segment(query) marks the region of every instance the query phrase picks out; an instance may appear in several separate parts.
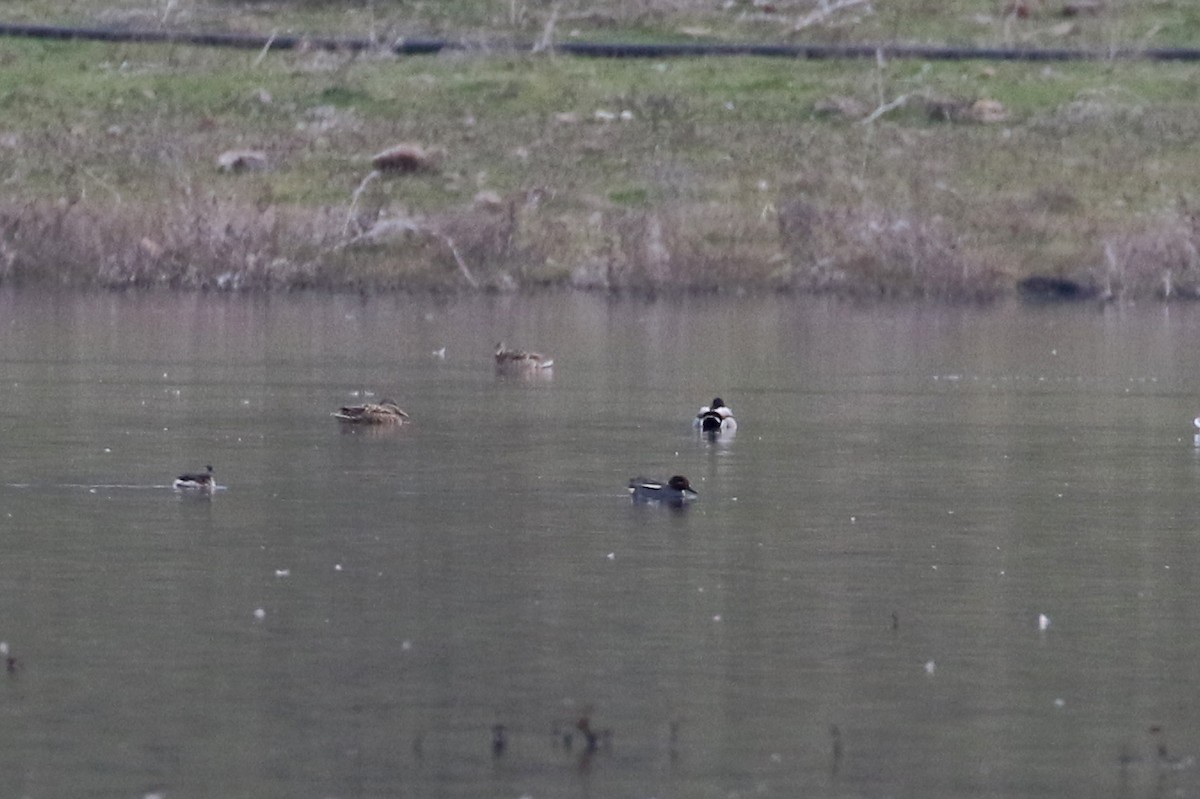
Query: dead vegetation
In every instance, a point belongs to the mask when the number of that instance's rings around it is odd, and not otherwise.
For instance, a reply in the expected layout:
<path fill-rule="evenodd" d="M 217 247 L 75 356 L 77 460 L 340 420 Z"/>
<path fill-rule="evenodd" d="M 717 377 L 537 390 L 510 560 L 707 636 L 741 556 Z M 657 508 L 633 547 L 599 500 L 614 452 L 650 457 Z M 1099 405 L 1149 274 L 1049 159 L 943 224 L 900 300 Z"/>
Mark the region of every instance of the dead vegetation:
<path fill-rule="evenodd" d="M 779 216 L 780 236 L 794 266 L 790 279 L 798 289 L 870 297 L 934 298 L 956 300 L 990 300 L 1007 289 L 1001 269 L 988 263 L 983 255 L 971 251 L 941 219 L 898 213 L 869 205 L 856 208 L 822 208 L 796 198 L 781 205 Z"/>
<path fill-rule="evenodd" d="M 1003 288 L 998 272 L 963 250 L 942 224 L 869 209 L 819 209 L 799 201 L 784 201 L 779 211 L 742 219 L 719 206 L 676 205 L 648 211 L 612 210 L 579 218 L 521 195 L 501 203 L 459 208 L 432 215 L 389 214 L 347 232 L 340 212 L 260 209 L 215 201 L 175 206 L 152 216 L 65 203 L 0 207 L 0 282 L 22 285 L 33 283 L 114 288 L 162 286 L 193 289 L 248 290 L 319 288 L 336 290 L 455 289 L 513 290 L 524 287 L 558 285 L 605 291 L 724 291 L 762 289 L 832 292 L 854 296 L 989 299 Z"/>
<path fill-rule="evenodd" d="M 335 241 L 336 231 L 331 218 L 271 207 L 261 209 L 214 200 L 206 202 L 180 203 L 150 212 L 145 207 L 86 205 L 72 202 L 8 204 L 0 206 L 0 278 L 4 283 L 116 288 L 160 286 L 227 290 L 308 287 L 322 284 L 321 271 L 314 257 Z"/>
<path fill-rule="evenodd" d="M 1094 271 L 1092 281 L 1105 296 L 1113 299 L 1147 297 L 1162 299 L 1200 299 L 1200 215 L 1184 211 L 1149 228 L 1112 237 L 1102 243 L 1103 261 Z"/>

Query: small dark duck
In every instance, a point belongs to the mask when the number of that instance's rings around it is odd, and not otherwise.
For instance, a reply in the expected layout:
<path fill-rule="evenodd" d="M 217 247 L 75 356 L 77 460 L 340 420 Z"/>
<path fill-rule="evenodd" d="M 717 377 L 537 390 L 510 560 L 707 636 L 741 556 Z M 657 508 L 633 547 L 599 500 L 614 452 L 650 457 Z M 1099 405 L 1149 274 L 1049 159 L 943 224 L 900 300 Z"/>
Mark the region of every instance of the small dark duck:
<path fill-rule="evenodd" d="M 364 424 L 381 425 L 389 424 L 398 425 L 409 421 L 409 415 L 390 399 L 384 399 L 378 403 L 368 403 L 361 405 L 340 407 L 338 411 L 331 413 L 334 417 L 344 422 Z"/>
<path fill-rule="evenodd" d="M 681 475 L 676 475 L 665 481 L 643 477 L 635 477 L 630 480 L 628 486 L 632 499 L 636 503 L 661 503 L 679 507 L 689 500 L 698 497 L 698 492 L 693 489 L 688 479 Z"/>
<path fill-rule="evenodd" d="M 737 428 L 737 423 L 730 408 L 726 406 L 721 398 L 717 396 L 709 406 L 703 406 L 694 419 L 693 426 L 704 433 L 714 434 L 735 432 Z"/>
<path fill-rule="evenodd" d="M 508 349 L 502 341 L 496 345 L 495 357 L 496 367 L 498 372 L 518 373 L 533 372 L 550 369 L 554 366 L 553 360 L 540 353 Z"/>
<path fill-rule="evenodd" d="M 181 475 L 174 481 L 173 486 L 175 489 L 188 490 L 211 491 L 215 485 L 215 479 L 212 465 L 206 465 L 206 472 L 198 473 L 186 473 Z"/>

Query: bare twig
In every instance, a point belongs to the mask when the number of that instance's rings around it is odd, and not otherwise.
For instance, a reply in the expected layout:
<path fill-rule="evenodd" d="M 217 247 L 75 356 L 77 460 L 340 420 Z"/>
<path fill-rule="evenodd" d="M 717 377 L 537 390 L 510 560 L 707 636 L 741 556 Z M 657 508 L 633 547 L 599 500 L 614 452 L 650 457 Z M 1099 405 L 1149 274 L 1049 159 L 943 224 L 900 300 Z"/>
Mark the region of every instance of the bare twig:
<path fill-rule="evenodd" d="M 1114 284 L 1121 288 L 1124 281 L 1124 268 L 1117 255 L 1112 240 L 1104 242 L 1104 254 L 1106 263 L 1105 278 L 1105 296 L 1115 296 Z"/>
<path fill-rule="evenodd" d="M 533 45 L 532 52 L 537 53 L 548 51 L 553 52 L 553 45 L 555 28 L 560 9 L 560 3 L 556 2 L 544 27 L 542 35 L 537 42 Z"/>
<path fill-rule="evenodd" d="M 110 183 L 99 176 L 90 168 L 84 167 L 82 171 L 99 185 L 109 191 L 113 196 L 118 206 L 122 203 L 122 197 L 119 191 Z"/>
<path fill-rule="evenodd" d="M 1152 39 L 1160 32 L 1163 26 L 1162 23 L 1155 23 L 1144 35 L 1140 37 L 1138 49 L 1144 50 L 1148 48 Z"/>
<path fill-rule="evenodd" d="M 369 229 L 336 245 L 334 250 L 341 250 L 363 242 L 375 242 L 388 236 L 400 233 L 409 233 L 428 236 L 442 243 L 449 251 L 462 275 L 471 288 L 478 289 L 480 284 L 470 270 L 452 238 L 432 225 L 418 218 L 409 216 L 399 216 L 381 220 Z"/>
<path fill-rule="evenodd" d="M 257 68 L 265 58 L 269 52 L 276 38 L 277 32 L 273 31 L 272 32 L 258 55 L 252 65 L 253 67 Z"/>
<path fill-rule="evenodd" d="M 420 234 L 427 233 L 428 229 L 423 222 L 419 219 L 405 215 L 406 216 L 395 216 L 380 220 L 368 229 L 335 245 L 334 250 L 340 250 L 363 242 L 370 243 L 377 242 L 387 237 L 400 233 L 409 233 Z"/>
<path fill-rule="evenodd" d="M 366 176 L 353 193 L 352 200 L 343 228 L 342 235 L 344 237 L 348 234 L 349 228 L 360 197 L 363 192 L 371 181 L 381 176 L 381 172 L 377 169 L 374 169 Z"/>
<path fill-rule="evenodd" d="M 459 252 L 453 240 L 447 235 L 438 231 L 432 230 L 427 230 L 428 233 L 439 239 L 447 246 L 456 262 L 462 274 L 472 289 L 479 289 L 479 283 L 471 273 Z"/>
<path fill-rule="evenodd" d="M 869 4 L 869 0 L 833 0 L 833 2 L 823 2 L 813 11 L 798 20 L 793 26 L 793 33 L 823 22 L 831 16 L 845 9 L 859 5 Z"/>
<path fill-rule="evenodd" d="M 906 104 L 910 96 L 909 94 L 904 94 L 880 106 L 869 115 L 860 121 L 860 124 L 870 124 L 885 114 Z"/>

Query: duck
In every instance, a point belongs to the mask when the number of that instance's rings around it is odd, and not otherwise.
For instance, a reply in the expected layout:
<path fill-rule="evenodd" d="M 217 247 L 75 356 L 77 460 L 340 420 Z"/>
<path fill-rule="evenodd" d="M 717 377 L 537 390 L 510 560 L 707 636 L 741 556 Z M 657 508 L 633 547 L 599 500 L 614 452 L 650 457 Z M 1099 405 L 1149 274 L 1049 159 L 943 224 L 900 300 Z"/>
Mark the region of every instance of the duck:
<path fill-rule="evenodd" d="M 712 400 L 710 405 L 701 407 L 693 422 L 693 426 L 698 430 L 708 434 L 731 433 L 736 432 L 737 424 L 732 411 L 719 396 Z"/>
<path fill-rule="evenodd" d="M 514 372 L 547 370 L 553 367 L 554 361 L 541 353 L 508 349 L 503 341 L 496 344 L 495 357 L 497 371 L 509 371 Z"/>
<path fill-rule="evenodd" d="M 185 473 L 176 478 L 173 484 L 174 489 L 189 490 L 211 491 L 215 485 L 214 469 L 212 465 L 206 465 L 206 472 L 198 473 Z"/>
<path fill-rule="evenodd" d="M 692 487 L 687 477 L 680 475 L 675 475 L 666 481 L 638 476 L 629 480 L 628 486 L 632 499 L 636 503 L 664 503 L 678 507 L 700 495 Z"/>
<path fill-rule="evenodd" d="M 389 399 L 384 399 L 377 403 L 369 403 L 353 406 L 344 406 L 330 414 L 341 421 L 352 423 L 371 424 L 403 424 L 410 419 L 409 414 L 400 408 L 397 403 Z"/>

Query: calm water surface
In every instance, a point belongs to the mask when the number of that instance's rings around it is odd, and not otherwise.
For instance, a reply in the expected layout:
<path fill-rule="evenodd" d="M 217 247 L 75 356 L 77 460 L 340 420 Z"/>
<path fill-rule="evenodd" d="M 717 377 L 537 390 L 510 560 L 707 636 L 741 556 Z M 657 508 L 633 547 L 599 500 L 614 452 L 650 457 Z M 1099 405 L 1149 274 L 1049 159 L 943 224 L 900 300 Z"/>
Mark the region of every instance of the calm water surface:
<path fill-rule="evenodd" d="M 1200 308 L 924 308 L 767 299 L 645 303 L 574 296 L 454 300 L 0 294 L 0 637 L 18 660 L 15 674 L 0 674 L 0 797 L 687 797 L 1156 797 L 1200 795 L 1200 580 L 1195 553 L 1200 456 L 1189 420 L 1200 411 Z M 685 511 L 631 505 L 623 485 L 635 473 L 689 475 L 702 497 Z M 401 430 L 344 429 L 328 413 L 366 395 L 395 397 L 415 421 Z M 489 355 L 498 340 L 550 352 L 558 363 L 551 380 L 497 378 Z M 732 441 L 697 441 L 689 418 L 716 394 L 733 406 L 742 425 Z M 172 478 L 212 462 L 222 488 L 210 498 L 175 493 Z M 572 729 L 581 716 L 613 736 L 594 753 Z M 507 727 L 505 751 L 493 753 L 492 727 Z"/>

